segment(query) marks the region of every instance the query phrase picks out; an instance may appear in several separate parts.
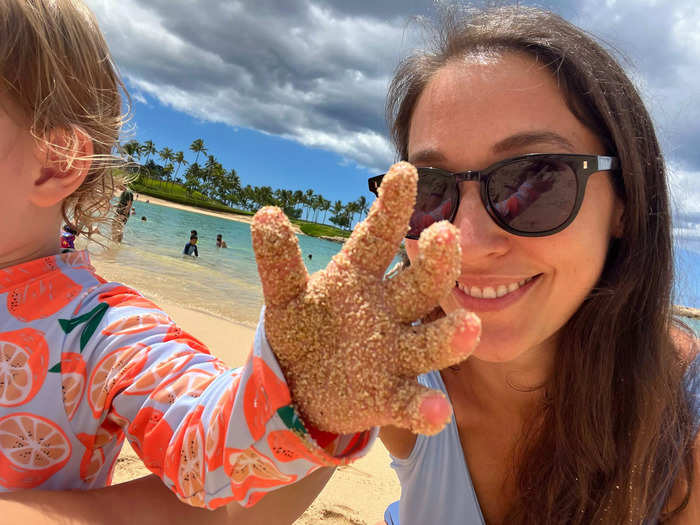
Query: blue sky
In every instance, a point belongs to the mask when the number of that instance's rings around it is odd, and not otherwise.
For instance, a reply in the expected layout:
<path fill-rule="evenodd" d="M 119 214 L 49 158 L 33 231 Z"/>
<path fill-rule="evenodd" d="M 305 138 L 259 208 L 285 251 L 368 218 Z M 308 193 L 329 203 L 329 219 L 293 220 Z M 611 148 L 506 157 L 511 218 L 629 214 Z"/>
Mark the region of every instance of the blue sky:
<path fill-rule="evenodd" d="M 149 97 L 145 100 L 133 101 L 134 118 L 128 136 L 140 141 L 152 140 L 158 149 L 167 146 L 176 151 L 183 151 L 189 162 L 194 161 L 195 154 L 188 149 L 194 139 L 201 137 L 210 153 L 215 155 L 227 169 L 235 168 L 243 185 L 248 184 L 256 186 L 268 185 L 274 188 L 299 189 L 304 191 L 310 188 L 333 202 L 338 199 L 344 202 L 356 199 L 363 194 L 370 200 L 371 194 L 365 190 L 369 171 L 353 162 L 348 161 L 337 154 L 323 149 L 306 147 L 292 140 L 242 127 L 233 128 L 227 124 L 203 121 L 176 110 Z M 163 162 L 157 157 L 155 162 Z"/>
<path fill-rule="evenodd" d="M 394 159 L 384 120 L 384 94 L 398 60 L 421 45 L 422 25 L 414 21 L 415 16 L 431 17 L 435 12 L 432 0 L 190 0 L 86 0 L 98 19 L 133 99 L 133 118 L 129 137 L 184 151 L 189 161 L 194 155 L 187 148 L 198 137 L 227 169 L 235 168 L 243 183 L 304 190 L 310 188 L 330 200 L 349 201 L 366 194 L 366 177 L 384 171 Z M 671 185 L 677 237 L 700 252 L 700 9 L 697 0 L 564 0 L 538 2 L 594 34 L 622 55 L 625 68 L 638 85 L 654 119 L 671 171 Z"/>

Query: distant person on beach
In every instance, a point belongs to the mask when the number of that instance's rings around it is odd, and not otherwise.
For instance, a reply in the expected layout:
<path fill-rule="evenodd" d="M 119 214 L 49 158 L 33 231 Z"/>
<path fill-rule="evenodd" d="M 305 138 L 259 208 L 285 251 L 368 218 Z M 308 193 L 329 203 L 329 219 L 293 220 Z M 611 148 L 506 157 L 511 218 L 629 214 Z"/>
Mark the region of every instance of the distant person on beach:
<path fill-rule="evenodd" d="M 75 248 L 74 243 L 76 238 L 77 232 L 74 228 L 67 224 L 63 226 L 61 237 L 61 248 L 64 250 L 71 250 Z"/>
<path fill-rule="evenodd" d="M 197 246 L 198 238 L 196 235 L 191 235 L 189 242 L 185 246 L 183 252 L 184 255 L 198 257 L 198 250 Z"/>
<path fill-rule="evenodd" d="M 217 234 L 216 241 L 216 247 L 221 248 L 227 248 L 227 245 L 225 241 L 223 241 L 222 236 L 222 234 Z"/>
<path fill-rule="evenodd" d="M 12 365 L 0 382 L 0 515 L 5 523 L 104 523 L 123 518 L 126 509 L 137 523 L 273 523 L 282 507 L 292 520 L 301 515 L 330 474 L 320 466 L 346 465 L 367 452 L 376 437 L 375 423 L 390 423 L 420 429 L 433 422 L 432 400 L 405 373 L 405 366 L 394 358 L 400 349 L 395 337 L 415 338 L 416 330 L 394 317 L 392 305 L 373 295 L 370 302 L 355 306 L 360 293 L 346 294 L 372 282 L 368 270 L 341 253 L 335 273 L 314 280 L 329 309 L 321 317 L 299 311 L 275 318 L 302 281 L 290 286 L 285 274 L 302 266 L 301 256 L 279 272 L 278 248 L 297 238 L 277 228 L 278 217 L 259 213 L 253 235 L 269 313 L 259 327 L 251 356 L 243 368 L 232 370 L 211 354 L 204 344 L 178 327 L 162 309 L 126 285 L 107 281 L 95 273 L 86 250 L 63 253 L 57 234 L 63 222 L 79 224 L 88 237 L 97 233 L 99 224 L 110 220 L 113 180 L 123 162 L 111 156 L 120 138 L 122 85 L 92 13 L 78 0 L 10 0 L 0 3 L 0 31 L 13 37 L 0 39 L 0 152 L 0 185 L 6 190 L 0 208 L 4 235 L 0 250 L 0 359 Z M 125 439 L 153 474 L 126 484 L 110 485 L 114 466 Z M 427 339 L 421 364 L 430 367 L 457 362 L 455 358 L 432 358 L 446 352 L 461 323 L 439 323 Z M 388 226 L 387 211 L 408 192 L 388 181 L 383 191 L 385 205 L 371 218 L 385 226 L 374 229 L 387 239 L 394 239 L 404 225 Z M 360 260 L 377 252 L 362 222 L 348 248 Z M 327 378 L 341 376 L 350 365 L 360 367 L 360 374 L 348 376 L 344 395 L 329 404 Z M 437 278 L 429 269 L 401 288 L 401 296 L 417 295 Z M 328 322 L 349 331 L 335 342 L 320 336 Z M 442 258 L 443 242 L 426 243 L 426 251 Z M 372 334 L 372 352 L 359 356 L 351 350 L 364 347 Z M 374 333 L 374 324 L 373 315 L 386 334 Z M 274 353 L 266 343 L 267 332 L 275 343 Z M 316 342 L 325 341 L 322 355 Z M 318 303 L 308 304 L 319 314 Z"/>
<path fill-rule="evenodd" d="M 131 215 L 131 211 L 133 202 L 133 193 L 128 188 L 124 188 L 119 198 L 115 214 L 115 220 L 112 224 L 112 239 L 117 242 L 121 243 L 123 239 L 123 232 L 130 215 Z"/>

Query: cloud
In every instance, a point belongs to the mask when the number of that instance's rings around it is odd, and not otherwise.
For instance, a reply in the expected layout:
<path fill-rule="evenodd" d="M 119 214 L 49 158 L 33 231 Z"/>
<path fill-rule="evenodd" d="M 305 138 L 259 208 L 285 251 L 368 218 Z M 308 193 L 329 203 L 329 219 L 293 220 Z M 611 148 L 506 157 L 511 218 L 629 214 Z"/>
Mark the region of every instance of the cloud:
<path fill-rule="evenodd" d="M 375 170 L 385 168 L 394 158 L 388 143 L 384 112 L 384 97 L 391 74 L 400 56 L 400 47 L 393 44 L 403 40 L 403 28 L 371 16 L 351 15 L 333 9 L 333 5 L 294 0 L 285 3 L 212 1 L 195 8 L 191 4 L 157 0 L 146 3 L 127 0 L 118 3 L 93 0 L 90 4 L 102 26 L 117 63 L 130 85 L 166 105 L 203 120 L 250 128 L 291 139 L 303 144 L 333 151 L 353 162 Z"/>
<path fill-rule="evenodd" d="M 202 120 L 255 129 L 340 154 L 346 161 L 367 167 L 373 171 L 382 170 L 394 159 L 384 120 L 384 96 L 397 61 L 417 45 L 422 31 L 410 22 L 410 16 L 434 14 L 432 0 L 254 0 L 214 0 L 195 2 L 174 2 L 170 0 L 86 0 L 97 16 L 123 75 L 140 94 Z M 632 60 L 625 66 L 639 86 L 653 116 L 667 157 L 681 170 L 673 185 L 675 200 L 682 202 L 682 209 L 697 211 L 700 162 L 700 5 L 696 0 L 547 0 L 538 4 L 548 6 L 617 48 Z"/>

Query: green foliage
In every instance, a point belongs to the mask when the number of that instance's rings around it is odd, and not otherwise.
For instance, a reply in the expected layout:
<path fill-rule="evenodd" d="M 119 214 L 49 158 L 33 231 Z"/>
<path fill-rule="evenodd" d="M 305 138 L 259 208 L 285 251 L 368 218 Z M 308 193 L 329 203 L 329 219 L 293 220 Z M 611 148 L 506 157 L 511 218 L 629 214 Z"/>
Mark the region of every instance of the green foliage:
<path fill-rule="evenodd" d="M 302 190 L 274 189 L 269 186 L 242 185 L 241 180 L 235 169 L 227 169 L 207 149 L 202 139 L 197 138 L 188 147 L 195 157 L 191 163 L 186 160 L 183 151 L 174 151 L 167 146 L 158 150 L 150 139 L 141 143 L 132 140 L 122 146 L 123 152 L 131 164 L 124 170 L 139 176 L 132 187 L 137 192 L 192 206 L 220 211 L 250 215 L 262 207 L 270 205 L 280 207 L 291 220 L 303 225 L 309 235 L 338 236 L 348 237 L 348 232 L 325 224 L 327 219 L 341 228 L 348 230 L 368 212 L 368 204 L 364 196 L 344 204 L 340 200 L 333 203 L 311 189 Z M 163 165 L 156 163 L 155 158 L 161 158 Z"/>
<path fill-rule="evenodd" d="M 302 232 L 307 235 L 317 237 L 323 236 L 330 237 L 349 237 L 350 233 L 349 231 L 343 230 L 327 225 L 306 222 L 304 221 L 292 220 L 293 223 L 298 225 Z"/>
<path fill-rule="evenodd" d="M 181 184 L 175 183 L 169 184 L 162 181 L 140 177 L 138 180 L 130 184 L 130 188 L 137 193 L 154 197 L 190 206 L 228 213 L 244 215 L 250 216 L 254 214 L 251 212 L 229 207 L 211 199 L 198 192 L 193 192 L 189 197 L 186 190 Z"/>

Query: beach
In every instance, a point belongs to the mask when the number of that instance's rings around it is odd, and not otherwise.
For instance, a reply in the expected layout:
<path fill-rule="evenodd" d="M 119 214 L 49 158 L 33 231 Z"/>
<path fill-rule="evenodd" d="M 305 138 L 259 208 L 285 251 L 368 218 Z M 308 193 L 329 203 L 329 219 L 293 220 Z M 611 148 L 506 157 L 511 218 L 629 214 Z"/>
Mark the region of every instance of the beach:
<path fill-rule="evenodd" d="M 338 468 L 329 483 L 308 510 L 295 523 L 301 525 L 320 523 L 329 524 L 373 525 L 381 521 L 386 506 L 400 497 L 400 488 L 397 478 L 389 466 L 389 455 L 381 443 L 377 441 L 370 453 L 350 466 Z M 214 354 L 231 367 L 243 366 L 253 341 L 254 328 L 199 311 L 193 310 L 161 298 L 150 297 L 175 320 L 178 325 L 204 342 Z M 115 484 L 150 474 L 127 443 L 123 449 L 116 466 L 113 480 Z M 123 275 L 113 276 L 115 265 L 102 263 L 93 258 L 97 272 L 107 279 L 112 280 Z"/>
<path fill-rule="evenodd" d="M 237 214 L 221 212 L 193 207 L 142 194 L 135 194 L 136 198 L 134 205 L 135 208 L 139 202 L 147 202 L 175 209 L 183 210 L 233 221 L 243 222 L 248 224 L 252 223 L 252 215 Z M 297 233 L 301 233 L 300 227 L 292 223 L 293 230 Z"/>

